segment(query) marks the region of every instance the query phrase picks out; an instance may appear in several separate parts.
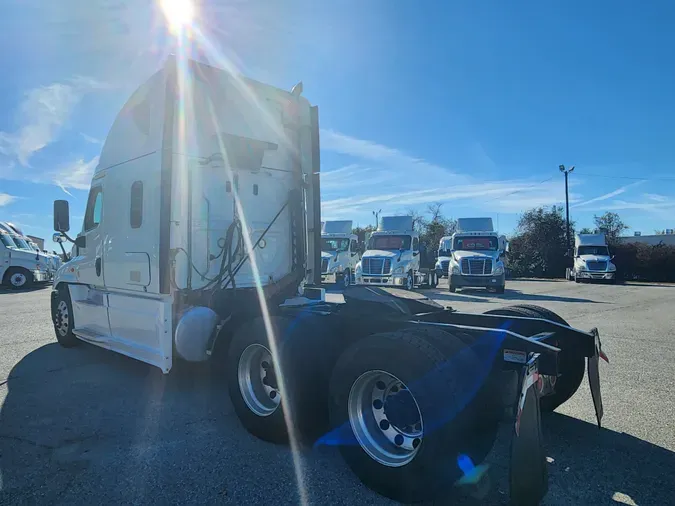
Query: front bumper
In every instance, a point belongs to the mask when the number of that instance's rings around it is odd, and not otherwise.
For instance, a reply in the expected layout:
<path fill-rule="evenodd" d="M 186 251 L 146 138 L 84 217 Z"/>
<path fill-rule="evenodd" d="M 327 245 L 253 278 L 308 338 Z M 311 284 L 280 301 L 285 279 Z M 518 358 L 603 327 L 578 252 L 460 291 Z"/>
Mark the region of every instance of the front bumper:
<path fill-rule="evenodd" d="M 455 287 L 499 287 L 505 285 L 505 276 L 504 274 L 492 276 L 476 276 L 452 274 L 450 277 L 450 286 Z"/>
<path fill-rule="evenodd" d="M 338 273 L 336 272 L 328 272 L 326 273 L 322 273 L 321 275 L 321 279 L 322 283 L 336 283 L 338 278 Z"/>
<path fill-rule="evenodd" d="M 615 272 L 608 272 L 586 271 L 578 271 L 576 274 L 578 279 L 588 279 L 607 280 L 611 280 L 615 279 Z"/>
<path fill-rule="evenodd" d="M 360 285 L 383 286 L 404 286 L 407 278 L 407 274 L 370 275 L 359 274 L 355 279 L 355 284 Z"/>

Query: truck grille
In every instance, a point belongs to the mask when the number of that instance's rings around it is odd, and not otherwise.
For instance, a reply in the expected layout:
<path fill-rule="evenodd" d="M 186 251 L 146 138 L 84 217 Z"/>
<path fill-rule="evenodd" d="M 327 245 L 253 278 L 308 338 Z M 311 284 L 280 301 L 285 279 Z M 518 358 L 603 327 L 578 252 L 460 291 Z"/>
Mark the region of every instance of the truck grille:
<path fill-rule="evenodd" d="M 443 274 L 443 275 L 447 275 L 448 274 L 449 266 L 449 260 L 445 260 L 441 262 L 441 266 Z"/>
<path fill-rule="evenodd" d="M 374 275 L 389 274 L 391 271 L 391 259 L 387 258 L 375 257 L 362 258 L 362 273 L 368 275 Z"/>
<path fill-rule="evenodd" d="M 461 261 L 461 273 L 468 275 L 490 275 L 492 272 L 492 259 L 478 258 L 463 258 Z"/>
<path fill-rule="evenodd" d="M 605 261 L 589 261 L 588 263 L 587 261 L 587 266 L 590 271 L 606 271 L 607 267 L 607 262 Z"/>
<path fill-rule="evenodd" d="M 321 265 L 321 273 L 327 273 L 328 271 L 328 267 L 329 259 L 327 258 L 322 258 Z"/>

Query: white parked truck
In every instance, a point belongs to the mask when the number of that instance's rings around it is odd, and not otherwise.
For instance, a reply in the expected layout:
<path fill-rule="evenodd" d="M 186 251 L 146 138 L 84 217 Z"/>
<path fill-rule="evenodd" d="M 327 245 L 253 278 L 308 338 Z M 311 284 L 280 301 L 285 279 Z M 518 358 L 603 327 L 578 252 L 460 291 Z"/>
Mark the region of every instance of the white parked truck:
<path fill-rule="evenodd" d="M 483 287 L 492 289 L 498 293 L 504 293 L 505 287 L 505 267 L 504 263 L 507 247 L 506 236 L 501 236 L 494 230 L 491 218 L 459 218 L 458 223 L 458 230 L 452 235 L 451 258 L 449 266 L 449 290 L 454 293 L 458 288 L 471 287 Z"/>
<path fill-rule="evenodd" d="M 4 227 L 0 227 L 0 284 L 6 287 L 16 290 L 30 288 L 33 284 L 49 281 L 49 276 L 48 271 L 49 267 L 44 258 L 29 248 L 22 242 L 20 237 L 14 234 L 10 234 Z"/>
<path fill-rule="evenodd" d="M 43 266 L 47 277 L 46 281 L 51 281 L 56 271 L 60 265 L 60 260 L 50 253 L 40 250 L 36 243 L 28 236 L 16 225 L 10 222 L 0 222 L 0 227 L 10 234 L 13 238 L 18 247 L 24 250 L 34 252 L 42 267 Z"/>
<path fill-rule="evenodd" d="M 321 244 L 321 282 L 334 282 L 344 287 L 348 287 L 352 281 L 356 267 L 360 259 L 358 237 L 352 233 L 352 220 L 342 220 L 338 221 L 327 221 L 322 223 Z"/>
<path fill-rule="evenodd" d="M 598 364 L 601 353 L 598 332 L 573 329 L 553 313 L 533 306 L 505 308 L 486 314 L 463 313 L 440 306 L 420 294 L 368 286 L 344 289 L 344 301 L 328 302 L 321 287 L 320 175 L 318 110 L 303 97 L 301 84 L 286 92 L 197 62 L 171 59 L 133 94 L 113 122 L 94 173 L 80 233 L 70 238 L 68 201 L 54 202 L 54 229 L 76 244 L 73 259 L 61 266 L 54 281 L 50 308 L 57 341 L 66 348 L 83 341 L 141 360 L 168 374 L 180 361 L 211 361 L 224 375 L 234 409 L 245 429 L 262 439 L 278 442 L 292 440 L 338 445 L 347 464 L 369 488 L 405 503 L 442 496 L 457 483 L 481 481 L 481 464 L 493 445 L 507 406 L 516 431 L 512 434 L 511 501 L 536 504 L 546 492 L 546 459 L 540 443 L 539 409 L 552 410 L 573 395 L 584 377 L 586 360 L 598 419 L 602 416 Z M 374 233 L 371 244 L 397 267 L 410 268 L 418 237 L 408 226 L 401 233 Z"/>
<path fill-rule="evenodd" d="M 355 271 L 355 283 L 359 285 L 380 286 L 392 286 L 410 290 L 418 286 L 436 287 L 438 281 L 437 275 L 429 256 L 420 243 L 419 233 L 413 230 L 413 216 L 386 216 L 381 218 L 377 230 L 373 232 L 368 240 L 366 249 Z"/>
<path fill-rule="evenodd" d="M 448 277 L 449 270 L 449 266 L 452 256 L 452 236 L 445 236 L 440 239 L 439 244 L 435 268 L 437 272 L 438 277 Z"/>
<path fill-rule="evenodd" d="M 579 234 L 575 236 L 575 245 L 573 267 L 567 272 L 567 279 L 573 279 L 577 282 L 585 281 L 600 280 L 608 281 L 614 283 L 616 280 L 616 267 L 611 261 L 614 257 L 610 253 L 606 240 L 605 234 L 600 233 L 596 234 Z"/>

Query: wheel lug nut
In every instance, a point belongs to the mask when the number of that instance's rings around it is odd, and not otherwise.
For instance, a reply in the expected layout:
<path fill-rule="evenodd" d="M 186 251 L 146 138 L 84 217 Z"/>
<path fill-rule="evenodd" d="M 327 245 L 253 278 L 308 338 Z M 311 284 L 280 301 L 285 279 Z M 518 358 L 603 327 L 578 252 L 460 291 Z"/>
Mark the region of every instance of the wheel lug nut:
<path fill-rule="evenodd" d="M 386 386 L 384 382 L 382 381 L 377 381 L 376 383 L 376 387 L 381 390 L 384 390 Z"/>
<path fill-rule="evenodd" d="M 270 364 L 266 361 L 262 361 L 261 366 L 262 368 L 266 370 L 270 368 Z"/>
<path fill-rule="evenodd" d="M 385 419 L 380 421 L 379 426 L 381 429 L 382 430 L 388 430 L 390 426 L 390 422 L 389 424 L 388 420 Z"/>
<path fill-rule="evenodd" d="M 390 391 L 392 392 L 390 393 L 397 393 L 399 389 L 398 388 L 397 386 L 393 386 Z"/>
<path fill-rule="evenodd" d="M 395 436 L 394 441 L 397 446 L 401 446 L 404 442 L 404 437 L 401 435 L 399 434 Z"/>
<path fill-rule="evenodd" d="M 417 448 L 421 442 L 422 441 L 418 438 L 415 438 L 412 443 L 413 448 Z"/>
<path fill-rule="evenodd" d="M 383 402 L 379 399 L 377 399 L 373 401 L 373 407 L 378 410 L 383 408 Z"/>
<path fill-rule="evenodd" d="M 270 399 L 275 399 L 277 395 L 277 392 L 275 391 L 271 391 L 269 394 Z"/>

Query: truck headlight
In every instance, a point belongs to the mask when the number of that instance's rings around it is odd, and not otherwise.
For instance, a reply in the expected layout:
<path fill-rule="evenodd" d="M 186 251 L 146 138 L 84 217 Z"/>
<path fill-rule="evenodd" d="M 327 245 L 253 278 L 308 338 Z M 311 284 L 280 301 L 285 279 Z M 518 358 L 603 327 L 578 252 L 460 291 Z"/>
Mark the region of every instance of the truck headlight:
<path fill-rule="evenodd" d="M 616 270 L 616 266 L 614 264 L 610 263 L 609 266 L 608 271 L 613 272 L 617 271 Z"/>
<path fill-rule="evenodd" d="M 395 268 L 393 272 L 395 274 L 403 274 L 405 271 L 405 266 L 402 265 Z"/>
<path fill-rule="evenodd" d="M 457 275 L 461 274 L 460 273 L 459 265 L 455 264 L 454 263 L 451 267 L 451 274 Z"/>
<path fill-rule="evenodd" d="M 587 270 L 587 266 L 586 266 L 585 262 L 580 262 L 578 266 L 578 270 L 583 271 Z"/>
<path fill-rule="evenodd" d="M 496 275 L 500 275 L 504 273 L 504 269 L 503 265 L 496 265 L 493 271 L 493 274 Z"/>
<path fill-rule="evenodd" d="M 362 267 L 361 262 L 356 263 L 355 272 L 357 275 L 360 275 L 362 271 Z"/>

